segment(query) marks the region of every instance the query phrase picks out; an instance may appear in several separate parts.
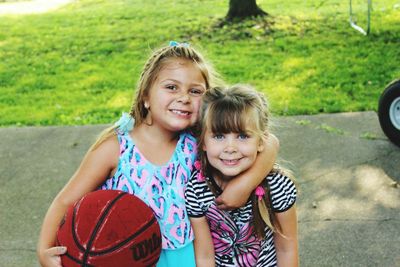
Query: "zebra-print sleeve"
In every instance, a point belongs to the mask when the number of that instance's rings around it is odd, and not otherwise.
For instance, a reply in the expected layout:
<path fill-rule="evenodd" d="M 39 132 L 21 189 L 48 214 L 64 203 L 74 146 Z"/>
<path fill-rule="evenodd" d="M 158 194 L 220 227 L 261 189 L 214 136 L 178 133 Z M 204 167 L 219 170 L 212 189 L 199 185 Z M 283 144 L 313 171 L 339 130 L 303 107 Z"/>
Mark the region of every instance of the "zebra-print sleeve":
<path fill-rule="evenodd" d="M 195 171 L 192 175 L 187 185 L 185 193 L 185 199 L 186 207 L 189 217 L 200 217 L 204 216 L 204 212 L 202 208 L 200 196 L 198 195 L 199 187 L 204 187 L 204 183 L 206 187 L 207 185 L 203 182 L 199 182 L 197 179 L 197 171 Z"/>
<path fill-rule="evenodd" d="M 297 196 L 296 186 L 292 180 L 288 177 L 278 172 L 271 175 L 267 177 L 269 183 L 270 189 L 271 198 L 273 210 L 276 212 L 283 212 L 287 210 L 293 206 L 296 200 Z"/>

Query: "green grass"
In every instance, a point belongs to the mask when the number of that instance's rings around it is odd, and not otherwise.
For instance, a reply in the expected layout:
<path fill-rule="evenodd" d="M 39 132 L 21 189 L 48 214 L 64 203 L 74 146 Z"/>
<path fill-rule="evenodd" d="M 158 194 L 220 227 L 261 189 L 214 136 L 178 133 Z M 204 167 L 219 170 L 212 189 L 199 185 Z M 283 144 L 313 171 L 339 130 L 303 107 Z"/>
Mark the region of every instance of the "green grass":
<path fill-rule="evenodd" d="M 142 66 L 152 49 L 167 44 L 169 40 L 188 41 L 200 49 L 229 83 L 251 83 L 269 97 L 274 114 L 283 115 L 328 113 L 353 111 L 376 110 L 379 97 L 384 88 L 391 80 L 400 77 L 400 0 L 389 0 L 375 1 L 371 17 L 372 30 L 370 36 L 363 36 L 348 25 L 348 2 L 339 0 L 296 0 L 283 2 L 278 0 L 258 1 L 259 5 L 270 14 L 270 18 L 249 20 L 236 24 L 227 24 L 222 27 L 216 26 L 227 12 L 228 2 L 211 0 L 158 0 L 150 1 L 128 0 L 82 0 L 73 3 L 55 12 L 37 15 L 11 16 L 0 17 L 0 126 L 17 125 L 72 125 L 109 123 L 116 119 L 122 111 L 129 110 L 136 82 Z M 361 26 L 365 25 L 366 4 L 355 2 L 354 10 Z"/>

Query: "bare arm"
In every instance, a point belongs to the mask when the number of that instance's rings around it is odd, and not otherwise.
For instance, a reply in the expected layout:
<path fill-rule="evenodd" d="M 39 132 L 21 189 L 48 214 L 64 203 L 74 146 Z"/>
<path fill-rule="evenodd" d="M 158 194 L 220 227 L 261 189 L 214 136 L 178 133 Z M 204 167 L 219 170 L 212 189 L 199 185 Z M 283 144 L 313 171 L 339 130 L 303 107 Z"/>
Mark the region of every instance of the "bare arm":
<path fill-rule="evenodd" d="M 202 217 L 196 218 L 191 217 L 190 219 L 194 232 L 195 239 L 194 240 L 195 255 L 196 261 L 196 267 L 211 267 L 215 266 L 215 261 L 214 248 L 210 231 L 206 217 Z"/>
<path fill-rule="evenodd" d="M 233 180 L 229 182 L 221 195 L 216 200 L 219 209 L 233 209 L 245 205 L 251 193 L 265 178 L 272 169 L 278 153 L 279 147 L 279 141 L 273 134 L 269 134 L 264 142 L 264 149 L 259 153 L 253 166 L 249 169 Z"/>
<path fill-rule="evenodd" d="M 49 208 L 44 219 L 41 230 L 37 247 L 38 258 L 42 266 L 61 266 L 59 255 L 65 253 L 60 247 L 54 248 L 56 236 L 56 232 L 61 221 L 68 207 L 74 203 L 87 193 L 96 189 L 116 167 L 118 162 L 119 147 L 117 139 L 115 137 L 107 140 L 94 150 L 87 153 L 78 169 L 68 182 L 55 198 Z"/>
<path fill-rule="evenodd" d="M 294 204 L 291 208 L 284 212 L 280 213 L 276 213 L 277 219 L 281 226 L 282 235 L 278 233 L 274 233 L 274 239 L 276 250 L 278 266 L 283 267 L 295 267 L 299 266 L 298 249 L 297 223 L 297 218 L 296 207 Z"/>

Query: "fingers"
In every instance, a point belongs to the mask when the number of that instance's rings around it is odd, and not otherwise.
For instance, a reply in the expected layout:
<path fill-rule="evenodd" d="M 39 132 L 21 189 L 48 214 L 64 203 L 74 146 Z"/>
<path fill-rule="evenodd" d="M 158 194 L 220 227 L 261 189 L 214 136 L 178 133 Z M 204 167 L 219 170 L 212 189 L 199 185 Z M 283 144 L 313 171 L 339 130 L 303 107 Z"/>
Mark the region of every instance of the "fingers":
<path fill-rule="evenodd" d="M 224 204 L 221 204 L 217 205 L 217 208 L 221 210 L 229 210 L 233 209 L 229 207 Z"/>
<path fill-rule="evenodd" d="M 215 199 L 216 205 L 217 203 L 217 208 L 223 210 L 231 210 L 235 208 L 231 207 L 224 203 L 224 201 L 222 197 L 220 195 L 219 197 Z"/>
<path fill-rule="evenodd" d="M 62 246 L 58 246 L 56 247 L 52 247 L 48 249 L 43 250 L 40 255 L 40 263 L 42 267 L 62 267 L 61 259 L 60 255 L 66 253 L 67 249 L 66 247 Z"/>
<path fill-rule="evenodd" d="M 46 253 L 52 256 L 56 256 L 61 255 L 65 253 L 66 253 L 67 249 L 66 247 L 62 246 L 56 246 L 58 247 L 54 247 L 47 249 Z"/>

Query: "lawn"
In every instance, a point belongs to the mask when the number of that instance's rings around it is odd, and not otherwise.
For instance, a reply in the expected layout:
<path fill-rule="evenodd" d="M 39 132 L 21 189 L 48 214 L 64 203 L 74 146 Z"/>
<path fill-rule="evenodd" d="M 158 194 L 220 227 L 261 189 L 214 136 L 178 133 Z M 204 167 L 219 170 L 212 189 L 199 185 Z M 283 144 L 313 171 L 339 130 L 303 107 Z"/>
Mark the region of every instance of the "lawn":
<path fill-rule="evenodd" d="M 370 36 L 365 36 L 351 28 L 348 22 L 348 1 L 334 0 L 296 0 L 283 2 L 278 0 L 258 1 L 259 5 L 271 15 L 265 19 L 255 19 L 221 26 L 221 20 L 227 12 L 228 1 L 204 0 L 155 0 L 151 1 L 129 0 L 80 0 L 66 6 L 57 11 L 40 15 L 0 16 L 0 126 L 23 125 L 72 125 L 109 123 L 116 119 L 122 111 L 129 111 L 136 82 L 144 62 L 153 49 L 166 44 L 170 40 L 187 41 L 200 49 L 229 83 L 250 83 L 268 96 L 274 115 L 312 114 L 355 111 L 376 110 L 379 97 L 384 88 L 391 80 L 400 77 L 400 0 L 374 1 Z M 354 11 L 361 26 L 366 24 L 366 1 L 354 1 Z"/>

